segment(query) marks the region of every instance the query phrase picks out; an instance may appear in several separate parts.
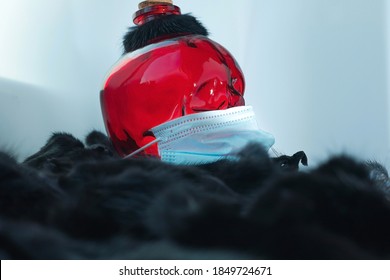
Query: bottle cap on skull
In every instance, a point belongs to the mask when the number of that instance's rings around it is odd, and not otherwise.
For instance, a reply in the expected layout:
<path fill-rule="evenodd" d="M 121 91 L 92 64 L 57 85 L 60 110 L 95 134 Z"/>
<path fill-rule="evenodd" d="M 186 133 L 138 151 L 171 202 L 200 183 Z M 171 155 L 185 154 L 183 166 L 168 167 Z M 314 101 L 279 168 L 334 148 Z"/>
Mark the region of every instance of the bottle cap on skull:
<path fill-rule="evenodd" d="M 173 5 L 172 1 L 166 0 L 146 1 L 140 3 L 140 10 L 135 13 L 134 20 L 137 26 L 133 27 L 125 37 L 125 53 L 122 57 L 113 67 L 105 80 L 101 94 L 101 105 L 106 128 L 116 150 L 123 157 L 146 145 L 156 139 L 150 129 L 164 123 L 191 114 L 215 110 L 221 110 L 244 105 L 243 97 L 245 85 L 243 73 L 233 56 L 222 46 L 208 38 L 207 30 L 193 17 L 189 15 L 181 15 L 180 8 Z M 143 151 L 144 156 L 160 157 L 155 143 Z"/>
<path fill-rule="evenodd" d="M 144 1 L 140 3 L 139 2 L 138 8 L 141 9 L 146 8 L 144 7 L 152 6 L 156 5 L 165 4 L 173 5 L 173 1 L 171 0 L 159 0 L 155 1 L 151 0 L 152 1 Z"/>

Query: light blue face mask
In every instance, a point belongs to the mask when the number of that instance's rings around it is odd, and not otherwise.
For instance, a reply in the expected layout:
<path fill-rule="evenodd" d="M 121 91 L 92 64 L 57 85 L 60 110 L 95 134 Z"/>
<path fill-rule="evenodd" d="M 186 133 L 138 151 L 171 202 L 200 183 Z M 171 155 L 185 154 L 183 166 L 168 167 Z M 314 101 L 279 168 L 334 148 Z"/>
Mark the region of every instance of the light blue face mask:
<path fill-rule="evenodd" d="M 241 106 L 223 110 L 218 110 L 188 115 L 165 123 L 151 129 L 151 131 L 157 139 L 127 157 L 130 157 L 152 145 L 158 142 L 158 149 L 162 161 L 177 164 L 201 164 L 213 162 L 225 158 L 230 158 L 248 144 L 253 142 L 261 144 L 268 151 L 275 142 L 274 137 L 270 134 L 259 129 L 251 106 Z"/>

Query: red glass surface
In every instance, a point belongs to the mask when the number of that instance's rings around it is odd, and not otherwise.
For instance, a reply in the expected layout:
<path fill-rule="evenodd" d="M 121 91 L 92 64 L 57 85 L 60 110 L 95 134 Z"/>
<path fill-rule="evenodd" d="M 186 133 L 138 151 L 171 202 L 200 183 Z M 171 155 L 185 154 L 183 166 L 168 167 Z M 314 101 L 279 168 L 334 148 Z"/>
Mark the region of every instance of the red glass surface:
<path fill-rule="evenodd" d="M 155 139 L 149 130 L 154 127 L 167 121 L 190 114 L 211 110 L 225 109 L 244 105 L 244 77 L 237 63 L 230 53 L 220 45 L 204 36 L 196 35 L 189 35 L 165 40 L 145 47 L 132 53 L 125 55 L 113 68 L 105 82 L 101 95 L 101 103 L 105 125 L 108 133 L 117 152 L 124 157 Z M 144 155 L 159 156 L 156 143 L 144 151 Z"/>

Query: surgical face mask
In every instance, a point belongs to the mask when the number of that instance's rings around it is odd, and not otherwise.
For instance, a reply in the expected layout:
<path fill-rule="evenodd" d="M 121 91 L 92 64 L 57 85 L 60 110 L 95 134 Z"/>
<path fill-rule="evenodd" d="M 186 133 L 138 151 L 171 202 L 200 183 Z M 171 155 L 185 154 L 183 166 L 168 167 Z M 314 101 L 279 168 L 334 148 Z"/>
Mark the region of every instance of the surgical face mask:
<path fill-rule="evenodd" d="M 169 121 L 151 129 L 151 131 L 157 139 L 126 157 L 130 157 L 140 152 L 153 144 L 158 143 L 158 150 L 162 161 L 177 164 L 201 164 L 213 162 L 225 158 L 234 158 L 234 154 L 238 152 L 248 144 L 253 142 L 261 144 L 268 151 L 274 143 L 274 137 L 270 134 L 259 129 L 251 106 L 241 106 L 223 110 L 210 111 L 189 115 Z"/>

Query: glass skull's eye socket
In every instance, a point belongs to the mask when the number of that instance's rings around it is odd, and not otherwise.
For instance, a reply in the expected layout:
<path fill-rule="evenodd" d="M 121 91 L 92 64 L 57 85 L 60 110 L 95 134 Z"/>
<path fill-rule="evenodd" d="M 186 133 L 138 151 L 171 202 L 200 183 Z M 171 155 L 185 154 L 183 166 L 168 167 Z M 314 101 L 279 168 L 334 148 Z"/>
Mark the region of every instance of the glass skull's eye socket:
<path fill-rule="evenodd" d="M 237 78 L 233 78 L 232 77 L 231 82 L 228 87 L 229 87 L 229 92 L 231 93 L 229 101 L 230 106 L 228 107 L 244 106 L 245 104 L 245 102 L 243 96 L 243 80 Z"/>

